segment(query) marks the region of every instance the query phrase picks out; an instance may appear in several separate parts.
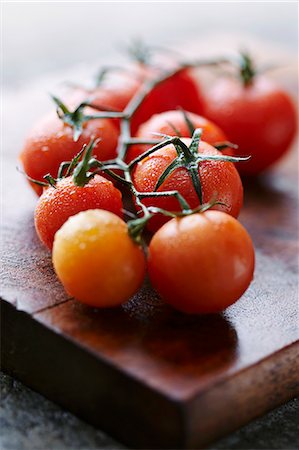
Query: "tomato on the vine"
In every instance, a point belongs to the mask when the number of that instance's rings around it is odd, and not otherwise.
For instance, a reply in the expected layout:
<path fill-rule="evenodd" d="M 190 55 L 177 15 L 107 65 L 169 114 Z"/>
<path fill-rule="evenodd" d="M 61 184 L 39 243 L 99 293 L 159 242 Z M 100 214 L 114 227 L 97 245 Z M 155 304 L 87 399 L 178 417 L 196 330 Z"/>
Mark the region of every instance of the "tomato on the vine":
<path fill-rule="evenodd" d="M 64 224 L 55 235 L 53 250 L 53 259 L 54 269 L 69 295 L 73 296 L 78 300 L 91 306 L 100 308 L 117 306 L 129 300 L 136 292 L 141 285 L 145 275 L 145 258 L 142 248 L 131 239 L 128 233 L 128 228 L 125 222 L 113 213 L 102 210 L 88 210 L 71 217 Z"/>
<path fill-rule="evenodd" d="M 81 149 L 84 144 L 88 144 L 91 138 L 101 138 L 94 148 L 94 156 L 102 161 L 116 157 L 116 150 L 119 132 L 110 119 L 95 119 L 84 123 L 82 133 L 78 140 L 74 141 L 74 133 L 73 129 L 59 118 L 54 111 L 40 120 L 33 128 L 26 140 L 20 155 L 20 159 L 22 163 L 24 170 L 28 176 L 37 181 L 43 181 L 43 177 L 49 173 L 55 177 L 62 161 L 70 161 Z M 34 183 L 30 183 L 39 196 L 42 192 L 42 188 Z"/>
<path fill-rule="evenodd" d="M 136 137 L 143 138 L 153 139 L 157 138 L 154 133 L 158 133 L 171 136 L 192 137 L 192 133 L 187 121 L 189 120 L 193 129 L 200 128 L 203 130 L 202 135 L 202 140 L 212 145 L 218 143 L 227 141 L 227 138 L 223 131 L 216 125 L 212 122 L 201 116 L 187 111 L 185 112 L 178 110 L 171 110 L 154 115 L 139 127 L 136 133 Z M 150 148 L 150 145 L 137 145 L 137 144 L 130 147 L 127 154 L 126 159 L 129 162 L 136 158 Z M 221 152 L 227 155 L 233 155 L 234 151 L 228 147 Z"/>
<path fill-rule="evenodd" d="M 243 188 L 241 180 L 237 170 L 232 162 L 211 160 L 200 162 L 198 172 L 202 190 L 203 203 L 207 203 L 216 198 L 221 204 L 216 205 L 212 208 L 226 212 L 237 218 L 243 202 Z M 140 192 L 153 192 L 160 177 L 168 166 L 172 163 L 177 156 L 175 147 L 171 144 L 161 149 L 154 152 L 139 162 L 133 172 L 132 178 L 135 188 Z M 184 198 L 192 209 L 197 208 L 200 203 L 189 173 L 186 167 L 179 167 L 171 173 L 157 190 L 157 192 L 168 191 L 178 191 Z M 162 208 L 169 211 L 173 211 L 177 212 L 181 210 L 180 204 L 176 198 L 172 197 L 155 197 L 145 198 L 141 201 L 147 206 L 154 206 Z M 222 154 L 206 142 L 200 141 L 198 148 L 198 153 L 205 155 L 220 155 Z M 148 227 L 151 231 L 155 231 L 169 219 L 161 214 L 156 214 L 150 221 Z M 190 143 L 191 139 L 185 138 L 181 140 L 186 143 Z"/>
<path fill-rule="evenodd" d="M 112 74 L 108 74 L 106 82 L 92 90 L 87 90 L 83 88 L 77 88 L 70 98 L 72 104 L 81 102 L 88 99 L 99 109 L 118 111 L 123 111 L 128 104 L 137 92 L 142 89 L 146 82 L 162 75 L 166 68 L 158 69 L 146 64 L 136 63 L 121 71 L 120 70 Z M 131 124 L 131 130 L 134 135 L 139 126 L 146 121 L 154 114 L 180 107 L 196 113 L 201 113 L 203 105 L 199 88 L 189 69 L 179 71 L 169 78 L 154 87 L 144 100 L 132 117 Z"/>
<path fill-rule="evenodd" d="M 116 214 L 122 218 L 122 196 L 120 191 L 114 186 L 112 182 L 99 175 L 95 175 L 85 186 L 81 187 L 74 184 L 72 177 L 68 177 L 58 181 L 55 187 L 49 186 L 40 197 L 36 206 L 35 213 L 35 225 L 37 233 L 41 241 L 50 249 L 52 248 L 55 234 L 68 218 L 82 211 L 92 209 L 104 209 Z"/>
<path fill-rule="evenodd" d="M 247 68 L 245 81 L 232 78 L 220 78 L 210 89 L 206 91 L 204 105 L 204 115 L 221 127 L 231 141 L 239 145 L 238 154 L 252 157 L 246 163 L 238 164 L 238 168 L 241 174 L 248 175 L 255 175 L 265 170 L 279 159 L 288 149 L 296 133 L 297 123 L 295 107 L 288 94 L 265 75 L 254 74 L 253 68 L 250 64 Z M 252 64 L 250 60 L 246 62 Z"/>
<path fill-rule="evenodd" d="M 254 267 L 254 250 L 252 242 L 245 228 L 235 219 L 229 215 L 219 211 L 208 211 L 204 212 L 170 220 L 153 237 L 149 246 L 148 269 L 151 282 L 153 286 L 165 301 L 180 311 L 187 313 L 214 313 L 223 310 L 238 300 L 248 287 L 253 277 Z"/>
<path fill-rule="evenodd" d="M 152 89 L 152 91 L 147 95 L 142 103 L 133 116 L 131 124 L 132 133 L 135 134 L 139 126 L 150 118 L 154 114 L 175 109 L 180 107 L 188 111 L 200 114 L 203 108 L 200 90 L 198 84 L 192 76 L 192 72 L 188 69 L 182 69 L 166 80 L 160 83 Z M 148 66 L 142 66 L 138 69 L 145 74 L 145 79 L 152 79 L 160 75 L 163 72 Z"/>
<path fill-rule="evenodd" d="M 119 112 L 123 111 L 133 97 L 140 88 L 142 84 L 143 80 L 132 68 L 125 69 L 112 70 L 107 73 L 103 81 L 96 87 L 89 89 L 83 87 L 77 87 L 72 90 L 68 98 L 68 102 L 75 106 L 87 100 L 99 110 L 117 111 Z M 114 122 L 118 122 L 117 118 Z"/>

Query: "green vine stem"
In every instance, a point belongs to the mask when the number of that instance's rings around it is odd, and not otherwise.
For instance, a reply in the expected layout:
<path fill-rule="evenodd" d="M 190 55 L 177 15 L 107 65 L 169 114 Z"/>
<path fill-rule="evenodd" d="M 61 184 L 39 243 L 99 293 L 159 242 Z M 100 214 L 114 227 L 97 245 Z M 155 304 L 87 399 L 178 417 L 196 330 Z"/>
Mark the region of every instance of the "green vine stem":
<path fill-rule="evenodd" d="M 252 59 L 250 57 L 248 53 L 244 52 L 240 52 L 239 61 L 238 59 L 239 71 L 239 75 L 244 87 L 251 85 L 256 74 L 255 68 L 254 68 Z"/>
<path fill-rule="evenodd" d="M 143 40 L 139 39 L 133 39 L 130 44 L 131 45 L 127 46 L 126 50 L 129 56 L 130 57 L 135 61 L 143 65 L 149 66 L 154 50 L 151 46 L 148 46 Z"/>
<path fill-rule="evenodd" d="M 122 119 L 124 116 L 124 112 L 109 111 L 105 111 L 101 113 L 97 114 L 88 115 L 84 114 L 84 108 L 89 107 L 93 107 L 92 102 L 86 101 L 80 103 L 72 112 L 57 96 L 51 96 L 53 100 L 57 107 L 57 114 L 60 119 L 66 124 L 70 126 L 73 130 L 73 141 L 77 142 L 82 133 L 83 129 L 83 124 L 88 121 L 93 120 L 105 118 L 115 119 L 116 118 Z"/>

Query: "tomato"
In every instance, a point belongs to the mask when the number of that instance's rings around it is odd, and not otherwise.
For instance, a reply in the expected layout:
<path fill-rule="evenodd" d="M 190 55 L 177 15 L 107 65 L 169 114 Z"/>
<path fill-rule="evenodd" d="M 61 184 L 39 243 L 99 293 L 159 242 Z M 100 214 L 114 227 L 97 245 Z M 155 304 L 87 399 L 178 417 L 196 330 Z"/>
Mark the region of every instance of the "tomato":
<path fill-rule="evenodd" d="M 149 246 L 148 269 L 151 283 L 164 300 L 175 308 L 186 313 L 214 313 L 223 310 L 238 300 L 248 287 L 253 277 L 254 267 L 254 248 L 250 237 L 244 227 L 235 219 L 229 215 L 218 211 L 208 211 L 204 213 L 199 213 L 181 218 L 173 219 L 163 226 L 153 237 Z"/>
<path fill-rule="evenodd" d="M 294 106 L 288 95 L 272 81 L 264 76 L 255 76 L 250 84 L 244 86 L 238 79 L 220 79 L 206 94 L 204 109 L 204 115 L 221 127 L 231 141 L 239 145 L 238 155 L 243 156 L 251 155 L 251 159 L 245 163 L 238 164 L 238 168 L 243 175 L 255 175 L 266 169 L 278 160 L 288 149 L 295 135 L 296 129 L 296 115 Z"/>
<path fill-rule="evenodd" d="M 105 77 L 104 82 L 97 87 L 93 89 L 76 88 L 69 97 L 69 102 L 75 107 L 80 103 L 88 99 L 90 101 L 98 108 L 106 109 L 116 111 L 123 111 L 129 102 L 140 88 L 143 82 L 143 77 L 141 78 L 131 69 L 125 70 L 115 71 L 111 72 Z"/>
<path fill-rule="evenodd" d="M 150 119 L 139 127 L 135 136 L 142 138 L 154 139 L 158 137 L 152 133 L 159 133 L 171 136 L 174 136 L 178 134 L 182 137 L 191 137 L 189 128 L 182 111 L 177 110 L 173 110 L 153 115 Z M 222 130 L 212 122 L 194 113 L 186 112 L 187 116 L 190 120 L 195 128 L 201 128 L 203 131 L 202 136 L 202 140 L 211 144 L 227 141 L 227 138 Z M 149 145 L 133 145 L 129 150 L 127 154 L 127 161 L 130 162 L 151 147 Z M 233 155 L 233 151 L 230 147 L 221 153 Z"/>
<path fill-rule="evenodd" d="M 202 103 L 201 96 L 198 84 L 193 78 L 190 70 L 185 69 L 178 72 L 174 75 L 156 86 L 145 99 L 137 110 L 132 119 L 131 126 L 132 132 L 134 135 L 140 125 L 145 122 L 154 114 L 175 109 L 179 107 L 192 112 L 199 114 L 202 112 Z M 140 69 L 145 71 L 146 77 L 149 79 L 161 74 L 161 71 L 148 67 Z"/>
<path fill-rule="evenodd" d="M 185 69 L 177 73 L 154 88 L 146 97 L 140 106 L 134 114 L 131 121 L 131 130 L 134 135 L 140 125 L 147 120 L 154 114 L 173 109 L 179 106 L 189 111 L 200 113 L 202 110 L 202 103 L 200 91 L 198 85 L 192 76 L 190 70 Z M 143 64 L 135 64 L 122 71 L 108 75 L 106 81 L 103 85 L 91 91 L 82 89 L 78 89 L 70 98 L 72 104 L 79 103 L 89 98 L 93 104 L 100 108 L 109 109 L 117 111 L 123 111 L 130 101 L 148 80 L 161 76 L 163 68 L 159 70 L 150 66 Z"/>
<path fill-rule="evenodd" d="M 53 262 L 55 270 L 69 295 L 73 296 L 79 301 L 98 308 L 116 306 L 129 300 L 136 292 L 143 282 L 146 264 L 143 250 L 129 238 L 128 228 L 125 222 L 113 213 L 102 210 L 88 210 L 80 213 L 68 219 L 56 234 L 53 249 Z"/>
<path fill-rule="evenodd" d="M 58 118 L 56 112 L 52 112 L 40 120 L 32 130 L 26 140 L 22 151 L 20 157 L 24 170 L 29 177 L 39 181 L 43 181 L 43 176 L 49 173 L 55 177 L 61 162 L 66 161 L 70 161 L 81 149 L 84 144 L 88 144 L 91 138 L 101 138 L 101 140 L 94 148 L 94 156 L 103 161 L 115 157 L 118 138 L 118 131 L 112 121 L 107 119 L 102 119 L 90 120 L 83 125 L 83 131 L 76 143 L 73 139 L 73 129 Z M 42 193 L 42 188 L 33 183 L 32 186 L 39 195 Z"/>
<path fill-rule="evenodd" d="M 209 202 L 217 195 L 217 200 L 222 202 L 226 205 L 215 205 L 213 209 L 222 210 L 237 218 L 243 202 L 243 189 L 239 174 L 233 163 L 221 161 L 202 161 L 199 166 L 199 174 L 201 182 L 204 203 Z M 140 192 L 148 192 L 153 191 L 161 175 L 177 155 L 176 151 L 173 145 L 171 144 L 153 153 L 137 164 L 136 168 L 133 172 L 133 182 L 136 188 Z M 174 170 L 157 190 L 162 191 L 176 190 L 181 194 L 193 209 L 199 206 L 199 200 L 191 180 L 190 175 L 185 167 L 181 167 Z M 143 203 L 148 206 L 156 206 L 171 211 L 179 211 L 181 210 L 178 200 L 173 197 L 151 197 L 143 200 Z M 148 226 L 151 231 L 155 231 L 169 219 L 164 216 L 157 214 L 150 221 Z M 210 145 L 205 142 L 201 141 L 198 148 L 199 153 L 207 155 L 220 155 L 220 152 Z M 183 139 L 186 144 L 190 144 L 190 139 Z"/>
<path fill-rule="evenodd" d="M 52 248 L 55 233 L 65 222 L 69 217 L 85 210 L 94 209 L 104 209 L 113 212 L 122 218 L 122 197 L 120 191 L 114 187 L 113 183 L 99 175 L 94 175 L 96 176 L 83 187 L 76 186 L 71 177 L 65 178 L 58 182 L 56 186 L 47 188 L 39 199 L 35 211 L 35 225 L 37 233 L 41 241 L 50 249 Z"/>

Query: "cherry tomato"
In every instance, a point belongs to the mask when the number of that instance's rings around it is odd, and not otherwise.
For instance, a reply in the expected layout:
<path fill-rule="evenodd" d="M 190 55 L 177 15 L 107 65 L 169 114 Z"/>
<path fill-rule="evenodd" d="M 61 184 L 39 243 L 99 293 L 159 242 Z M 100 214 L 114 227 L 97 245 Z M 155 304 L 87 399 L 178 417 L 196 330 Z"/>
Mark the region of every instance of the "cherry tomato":
<path fill-rule="evenodd" d="M 105 78 L 103 84 L 101 84 L 97 87 L 93 89 L 76 88 L 69 97 L 68 101 L 75 107 L 80 103 L 88 99 L 94 105 L 99 109 L 106 109 L 116 111 L 123 111 L 129 102 L 141 86 L 143 82 L 143 77 L 141 78 L 131 68 L 109 73 Z"/>
<path fill-rule="evenodd" d="M 245 175 L 255 175 L 266 169 L 280 158 L 288 149 L 295 135 L 296 129 L 296 114 L 294 106 L 287 93 L 280 88 L 273 82 L 264 76 L 257 76 L 245 87 L 239 80 L 231 79 L 221 79 L 207 92 L 204 109 L 204 115 L 221 127 L 231 141 L 239 145 L 238 155 L 251 156 L 251 160 L 238 165 L 239 172 Z"/>
<path fill-rule="evenodd" d="M 229 215 L 218 211 L 209 211 L 171 220 L 160 229 L 153 237 L 149 246 L 148 271 L 153 286 L 165 301 L 180 311 L 187 313 L 213 313 L 223 310 L 238 300 L 248 287 L 253 277 L 254 267 L 254 248 L 250 237 L 244 227 L 235 219 Z"/>
<path fill-rule="evenodd" d="M 65 124 L 57 117 L 56 112 L 52 112 L 37 123 L 27 138 L 20 157 L 24 170 L 29 177 L 39 181 L 43 181 L 43 176 L 49 173 L 55 177 L 61 162 L 66 161 L 70 161 L 81 149 L 84 144 L 88 144 L 91 138 L 101 138 L 101 141 L 94 147 L 94 156 L 103 161 L 115 157 L 118 138 L 118 131 L 114 124 L 109 119 L 102 119 L 90 120 L 83 125 L 83 131 L 77 142 L 73 141 L 73 131 L 71 127 Z M 42 193 L 42 188 L 32 183 L 32 186 L 39 195 Z"/>
<path fill-rule="evenodd" d="M 127 224 L 113 213 L 102 210 L 89 210 L 70 217 L 55 235 L 53 250 L 53 264 L 57 274 L 69 295 L 73 296 L 78 300 L 91 306 L 100 308 L 117 306 L 129 300 L 136 292 L 143 282 L 146 264 L 143 250 L 129 237 Z"/>
<path fill-rule="evenodd" d="M 53 246 L 54 236 L 57 231 L 65 222 L 69 217 L 85 210 L 94 209 L 104 209 L 113 212 L 122 218 L 122 197 L 120 191 L 114 187 L 113 183 L 99 175 L 94 175 L 96 176 L 83 187 L 75 186 L 71 176 L 63 179 L 57 183 L 56 187 L 51 187 L 47 188 L 39 199 L 35 211 L 35 225 L 37 233 L 40 239 L 50 250 Z"/>
<path fill-rule="evenodd" d="M 243 202 L 243 189 L 240 177 L 233 163 L 221 161 L 203 161 L 199 166 L 199 174 L 201 182 L 203 198 L 204 203 L 211 201 L 216 194 L 218 201 L 224 202 L 224 205 L 215 205 L 214 209 L 220 210 L 226 212 L 237 218 Z M 173 145 L 171 144 L 153 153 L 138 163 L 133 174 L 133 181 L 136 188 L 140 192 L 148 192 L 153 191 L 160 177 L 164 171 L 175 158 L 177 154 Z M 185 199 L 193 209 L 199 206 L 199 200 L 187 169 L 183 167 L 175 169 L 166 179 L 157 191 L 169 191 L 174 190 L 179 192 Z M 181 210 L 178 200 L 173 197 L 151 197 L 143 200 L 143 203 L 148 206 L 156 206 L 171 211 L 179 211 Z M 148 227 L 151 231 L 155 231 L 169 219 L 162 215 L 157 214 L 150 221 Z M 202 141 L 199 144 L 198 152 L 202 154 L 211 155 L 220 155 L 220 152 L 210 145 Z M 190 144 L 190 139 L 186 138 L 181 140 L 187 144 Z"/>
<path fill-rule="evenodd" d="M 190 137 L 190 130 L 188 126 L 183 113 L 178 110 L 172 110 L 153 115 L 150 119 L 139 127 L 135 136 L 142 138 L 154 139 L 158 137 L 152 133 L 159 133 L 171 136 L 174 136 L 178 134 L 182 137 Z M 195 128 L 203 128 L 202 140 L 212 145 L 221 142 L 227 141 L 227 138 L 222 130 L 217 125 L 201 116 L 193 113 L 187 112 L 187 116 L 190 120 Z M 129 150 L 127 154 L 127 161 L 130 162 L 151 147 L 149 145 L 133 145 Z M 228 148 L 221 152 L 224 154 L 234 155 L 234 153 L 231 148 Z"/>
<path fill-rule="evenodd" d="M 193 79 L 192 74 L 187 68 L 178 72 L 168 79 L 156 86 L 145 99 L 134 115 L 131 124 L 132 133 L 135 134 L 139 126 L 150 118 L 154 114 L 175 109 L 179 107 L 192 112 L 199 114 L 201 113 L 203 107 L 200 93 L 198 83 Z M 162 73 L 156 69 L 141 66 L 140 70 L 145 72 L 146 79 L 150 79 Z"/>
<path fill-rule="evenodd" d="M 131 121 L 131 130 L 134 135 L 139 126 L 150 118 L 153 114 L 173 109 L 179 106 L 189 111 L 200 113 L 202 110 L 202 103 L 201 96 L 198 85 L 192 77 L 190 70 L 184 69 L 158 85 L 148 94 L 134 115 Z M 163 70 L 154 68 L 144 64 L 135 64 L 122 71 L 107 76 L 106 83 L 91 91 L 79 89 L 71 96 L 71 100 L 72 104 L 81 102 L 89 98 L 98 108 L 109 109 L 117 111 L 123 111 L 133 97 L 142 87 L 146 81 L 161 76 Z"/>

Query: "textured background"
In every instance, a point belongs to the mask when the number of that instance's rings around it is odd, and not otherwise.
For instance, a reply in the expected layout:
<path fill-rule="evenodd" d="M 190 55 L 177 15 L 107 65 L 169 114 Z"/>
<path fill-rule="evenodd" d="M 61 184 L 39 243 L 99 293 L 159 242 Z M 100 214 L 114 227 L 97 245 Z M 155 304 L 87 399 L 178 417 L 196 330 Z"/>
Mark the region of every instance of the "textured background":
<path fill-rule="evenodd" d="M 0 448 L 4 450 L 37 450 L 104 449 L 121 449 L 125 448 L 110 437 L 88 425 L 32 391 L 20 383 L 5 375 L 1 375 L 0 380 L 2 404 L 0 411 L 0 425 L 1 429 Z M 212 449 L 298 449 L 299 413 L 299 400 L 294 400 L 259 419 L 211 446 Z"/>

